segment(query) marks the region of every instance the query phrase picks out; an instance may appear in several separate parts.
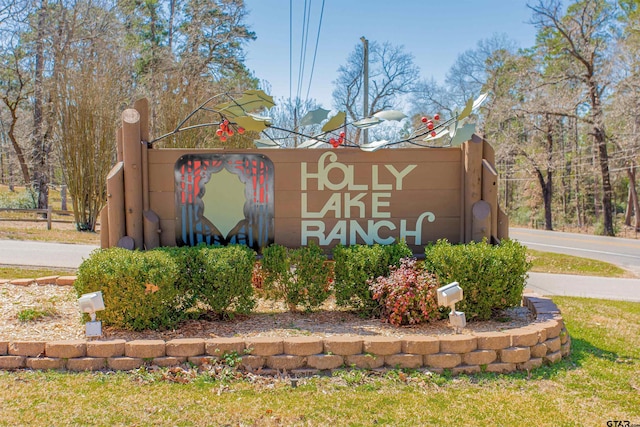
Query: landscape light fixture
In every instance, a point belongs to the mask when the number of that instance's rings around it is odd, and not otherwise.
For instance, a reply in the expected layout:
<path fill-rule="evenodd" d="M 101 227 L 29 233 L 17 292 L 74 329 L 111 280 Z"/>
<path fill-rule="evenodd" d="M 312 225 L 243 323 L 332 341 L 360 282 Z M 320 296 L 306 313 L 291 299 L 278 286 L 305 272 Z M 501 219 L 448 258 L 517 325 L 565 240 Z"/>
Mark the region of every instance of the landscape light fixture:
<path fill-rule="evenodd" d="M 456 333 L 460 333 L 461 329 L 466 326 L 466 318 L 464 312 L 456 311 L 455 308 L 455 303 L 462 301 L 463 297 L 463 289 L 460 287 L 458 282 L 453 282 L 437 289 L 437 298 L 439 306 L 446 306 L 450 308 L 449 320 L 451 325 L 455 329 Z"/>
<path fill-rule="evenodd" d="M 102 328 L 101 321 L 96 321 L 96 312 L 106 309 L 105 308 L 104 302 L 101 291 L 84 294 L 79 297 L 78 301 L 81 312 L 90 314 L 91 321 L 86 323 L 86 336 L 89 337 L 102 336 Z"/>

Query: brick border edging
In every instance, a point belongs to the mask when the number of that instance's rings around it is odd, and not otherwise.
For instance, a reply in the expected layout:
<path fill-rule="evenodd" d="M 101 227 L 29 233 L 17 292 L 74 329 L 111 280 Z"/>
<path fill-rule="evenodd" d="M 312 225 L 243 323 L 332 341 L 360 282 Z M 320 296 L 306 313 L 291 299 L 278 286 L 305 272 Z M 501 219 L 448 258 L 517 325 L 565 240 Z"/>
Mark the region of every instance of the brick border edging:
<path fill-rule="evenodd" d="M 43 285 L 71 286 L 73 285 L 77 277 L 76 275 L 69 275 L 67 276 L 48 276 L 36 278 L 12 279 L 0 279 L 0 284 L 6 283 L 18 286 L 29 286 L 34 284 Z"/>
<path fill-rule="evenodd" d="M 56 369 L 74 371 L 92 371 L 106 369 L 127 371 L 151 364 L 164 367 L 175 366 L 188 362 L 198 365 L 211 362 L 228 353 L 235 352 L 241 357 L 241 366 L 246 370 L 267 375 L 285 371 L 293 375 L 302 374 L 306 375 L 344 367 L 353 367 L 365 369 L 392 368 L 426 369 L 435 373 L 443 373 L 446 368 L 455 375 L 463 373 L 528 371 L 546 364 L 556 363 L 569 354 L 571 341 L 558 308 L 550 299 L 529 293 L 523 296 L 523 305 L 529 308 L 536 318 L 534 322 L 524 327 L 502 331 L 438 336 L 416 335 L 402 338 L 379 336 L 355 336 L 339 335 L 327 337 L 314 337 L 310 336 L 281 338 L 275 337 L 216 338 L 209 339 L 191 338 L 165 340 L 140 340 L 126 341 L 121 339 L 102 341 L 71 340 L 46 342 L 38 341 L 0 341 L 0 370 L 29 369 L 39 370 Z"/>

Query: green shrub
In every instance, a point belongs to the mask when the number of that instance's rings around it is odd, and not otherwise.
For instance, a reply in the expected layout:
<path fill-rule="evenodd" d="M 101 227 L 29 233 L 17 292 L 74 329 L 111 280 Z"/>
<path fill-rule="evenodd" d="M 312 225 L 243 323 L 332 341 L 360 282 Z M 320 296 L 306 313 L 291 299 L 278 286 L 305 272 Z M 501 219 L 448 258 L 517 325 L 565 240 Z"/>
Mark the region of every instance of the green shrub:
<path fill-rule="evenodd" d="M 416 267 L 416 260 L 412 258 L 405 258 L 400 261 L 400 267 L 392 266 L 389 276 L 383 277 L 370 281 L 370 287 L 373 293 L 373 299 L 379 301 L 382 307 L 381 318 L 396 326 L 422 323 L 439 318 L 441 313 L 438 307 L 436 290 L 439 286 L 436 276 L 424 270 Z"/>
<path fill-rule="evenodd" d="M 398 266 L 402 258 L 410 257 L 412 253 L 404 241 L 386 246 L 376 244 L 372 246 L 360 245 L 353 245 L 348 247 L 340 245 L 335 247 L 333 251 L 335 278 L 335 293 L 337 306 L 354 308 L 361 316 L 371 316 L 379 314 L 380 305 L 373 297 L 368 281 L 381 276 L 387 276 L 390 271 L 390 266 Z"/>
<path fill-rule="evenodd" d="M 180 273 L 176 279 L 175 287 L 178 293 L 175 301 L 176 307 L 174 308 L 185 311 L 190 309 L 195 317 L 198 313 L 193 310 L 197 305 L 201 292 L 201 288 L 205 282 L 207 272 L 204 254 L 200 246 L 195 247 L 162 247 L 153 250 L 166 253 L 177 265 Z"/>
<path fill-rule="evenodd" d="M 252 277 L 255 260 L 255 251 L 243 245 L 231 245 L 224 247 L 218 247 L 200 246 L 196 248 L 200 251 L 198 258 L 202 263 L 202 269 L 193 268 L 192 273 L 196 275 L 193 280 L 198 292 L 198 299 L 207 306 L 216 315 L 222 318 L 233 317 L 233 313 L 244 314 L 249 313 L 255 307 L 254 293 L 252 285 Z"/>
<path fill-rule="evenodd" d="M 464 292 L 464 298 L 462 302 L 456 304 L 456 310 L 464 311 L 468 320 L 486 320 L 491 318 L 493 312 L 502 309 L 520 305 L 528 270 L 531 266 L 526 256 L 526 248 L 515 241 L 503 240 L 501 244 L 493 246 L 485 242 L 462 245 L 453 245 L 445 240 L 440 240 L 434 245 L 426 246 L 424 268 L 436 274 L 442 284 L 458 281 Z"/>
<path fill-rule="evenodd" d="M 332 274 L 331 268 L 327 261 L 327 257 L 319 246 L 312 242 L 307 246 L 296 249 L 289 249 L 279 245 L 271 245 L 263 250 L 262 271 L 264 279 L 264 289 L 268 298 L 284 301 L 293 312 L 300 305 L 307 310 L 311 310 L 320 306 L 331 295 L 330 282 Z"/>
<path fill-rule="evenodd" d="M 4 192 L 0 193 L 0 208 L 19 209 L 33 209 L 37 208 L 37 194 L 32 188 L 27 188 L 21 191 L 11 192 Z"/>
<path fill-rule="evenodd" d="M 105 324 L 131 330 L 160 329 L 173 327 L 186 315 L 176 303 L 180 295 L 175 286 L 179 273 L 178 265 L 167 252 L 155 251 L 142 252 L 116 248 L 93 251 L 92 256 L 80 265 L 74 286 L 78 295 L 90 292 L 102 291 L 106 309 L 97 313 L 97 318 L 102 320 Z"/>

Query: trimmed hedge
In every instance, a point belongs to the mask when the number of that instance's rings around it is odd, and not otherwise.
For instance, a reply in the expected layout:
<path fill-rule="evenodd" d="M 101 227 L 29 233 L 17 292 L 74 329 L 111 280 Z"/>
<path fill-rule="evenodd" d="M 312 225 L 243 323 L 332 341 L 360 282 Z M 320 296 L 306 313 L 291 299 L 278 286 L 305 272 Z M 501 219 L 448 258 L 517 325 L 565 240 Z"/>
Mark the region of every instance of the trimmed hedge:
<path fill-rule="evenodd" d="M 241 245 L 232 245 L 224 247 L 201 247 L 205 267 L 204 275 L 198 285 L 199 299 L 208 306 L 210 310 L 218 316 L 223 318 L 232 317 L 235 313 L 242 314 L 249 314 L 255 306 L 254 291 L 252 284 L 253 267 L 255 262 L 255 253 L 251 248 Z M 192 279 L 192 283 L 199 283 Z"/>
<path fill-rule="evenodd" d="M 143 252 L 117 248 L 93 251 L 92 256 L 80 265 L 74 286 L 78 296 L 89 292 L 102 291 L 106 309 L 96 313 L 98 318 L 106 324 L 133 330 L 159 329 L 173 326 L 185 318 L 186 313 L 180 306 L 181 293 L 176 287 L 180 272 L 179 264 L 167 253 L 156 251 Z"/>
<path fill-rule="evenodd" d="M 254 295 L 251 280 L 256 252 L 247 247 L 238 245 L 224 247 L 162 248 L 144 252 L 115 248 L 94 251 L 89 259 L 85 260 L 79 268 L 75 288 L 78 295 L 89 292 L 102 291 L 106 309 L 96 315 L 106 324 L 131 330 L 164 329 L 173 327 L 183 320 L 196 317 L 206 310 L 218 317 L 232 317 L 234 313 L 249 313 L 255 305 Z"/>
<path fill-rule="evenodd" d="M 270 299 L 283 300 L 292 312 L 301 306 L 308 311 L 319 307 L 331 295 L 330 283 L 332 276 L 331 266 L 327 262 L 327 257 L 319 246 L 313 242 L 308 246 L 295 249 L 291 249 L 275 244 L 263 249 L 262 272 L 264 279 L 264 287 L 265 293 Z"/>
<path fill-rule="evenodd" d="M 348 247 L 340 245 L 333 249 L 335 280 L 334 286 L 335 290 L 336 304 L 342 307 L 348 307 L 355 310 L 362 316 L 374 316 L 380 314 L 380 303 L 374 300 L 372 291 L 368 282 L 380 276 L 388 276 L 390 272 L 390 266 L 399 266 L 402 258 L 411 257 L 412 253 L 407 244 L 403 241 L 385 246 L 376 244 L 372 246 L 360 245 L 353 245 Z"/>
<path fill-rule="evenodd" d="M 465 312 L 467 320 L 488 320 L 495 311 L 520 305 L 528 271 L 531 265 L 526 256 L 526 248 L 517 242 L 506 239 L 498 245 L 491 245 L 486 242 L 454 245 L 444 240 L 439 240 L 436 244 L 425 247 L 424 269 L 436 274 L 443 285 L 452 282 L 457 281 L 463 289 L 464 297 L 463 301 L 456 304 L 456 310 Z"/>
<path fill-rule="evenodd" d="M 262 264 L 255 262 L 255 251 L 243 245 L 160 248 L 145 252 L 114 248 L 95 251 L 79 268 L 75 288 L 78 295 L 95 291 L 103 291 L 106 309 L 96 314 L 106 325 L 135 330 L 173 328 L 182 320 L 207 314 L 222 318 L 232 317 L 236 313 L 249 314 L 255 305 L 254 283 L 262 285 L 267 298 L 284 300 L 292 310 L 300 306 L 308 310 L 321 306 L 331 293 L 331 268 L 320 248 L 314 244 L 297 249 L 289 249 L 276 244 L 264 249 Z M 400 266 L 402 259 L 413 255 L 404 242 L 385 246 L 373 245 L 336 246 L 333 251 L 334 288 L 337 305 L 352 309 L 362 316 L 386 316 L 396 324 L 419 322 L 436 315 L 432 306 L 434 279 L 420 271 L 435 273 L 442 285 L 457 280 L 464 291 L 464 300 L 455 307 L 465 312 L 468 320 L 487 320 L 496 311 L 520 304 L 530 263 L 526 258 L 526 249 L 516 242 L 505 240 L 498 247 L 482 242 L 456 246 L 442 240 L 425 248 L 424 270 L 416 271 L 415 264 Z"/>

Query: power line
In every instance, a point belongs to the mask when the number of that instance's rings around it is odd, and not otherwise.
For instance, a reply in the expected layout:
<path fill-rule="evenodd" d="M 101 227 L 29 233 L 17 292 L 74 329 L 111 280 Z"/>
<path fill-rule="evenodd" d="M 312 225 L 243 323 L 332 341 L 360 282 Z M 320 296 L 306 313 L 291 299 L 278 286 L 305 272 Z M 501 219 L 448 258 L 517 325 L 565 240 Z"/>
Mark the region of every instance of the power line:
<path fill-rule="evenodd" d="M 293 0 L 289 0 L 289 23 L 290 27 L 289 36 L 289 100 L 292 96 L 292 60 L 293 54 L 292 56 L 293 36 L 293 28 L 292 24 L 293 20 Z"/>
<path fill-rule="evenodd" d="M 320 15 L 317 34 L 316 38 L 316 42 L 312 64 L 311 69 L 308 88 L 306 94 L 305 100 L 308 100 L 313 77 L 318 48 L 321 29 L 323 17 L 324 8 L 325 4 L 325 0 L 322 1 L 322 2 Z"/>
<path fill-rule="evenodd" d="M 306 51 L 308 36 L 309 23 L 308 18 L 310 14 L 311 8 L 310 0 L 309 1 L 305 0 L 303 15 L 303 20 L 301 45 L 299 66 L 298 81 L 297 86 L 296 99 L 299 99 L 300 97 L 302 86 L 302 82 L 304 75 L 304 70 L 306 59 Z"/>
<path fill-rule="evenodd" d="M 598 171 L 591 172 L 584 172 L 577 174 L 566 174 L 556 175 L 556 178 L 574 178 L 578 177 L 589 176 L 593 177 L 599 175 Z M 537 177 L 517 178 L 507 178 L 499 175 L 498 179 L 501 181 L 515 182 L 520 181 L 537 181 Z M 629 167 L 615 168 L 609 169 L 609 172 L 616 172 L 625 171 L 631 168 L 636 169 L 640 168 L 640 165 L 636 165 L 632 167 L 630 165 Z M 521 169 L 517 170 L 514 169 L 509 172 L 514 173 L 533 173 L 530 171 Z"/>

